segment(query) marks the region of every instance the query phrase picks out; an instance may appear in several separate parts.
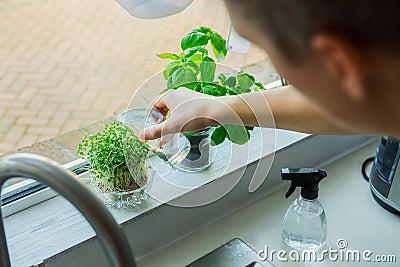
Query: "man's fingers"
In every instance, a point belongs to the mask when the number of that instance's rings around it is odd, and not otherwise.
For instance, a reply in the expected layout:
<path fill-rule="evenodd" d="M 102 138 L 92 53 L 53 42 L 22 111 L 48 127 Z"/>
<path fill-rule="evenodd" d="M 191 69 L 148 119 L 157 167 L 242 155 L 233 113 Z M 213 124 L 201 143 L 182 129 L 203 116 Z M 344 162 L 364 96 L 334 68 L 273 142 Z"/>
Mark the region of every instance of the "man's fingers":
<path fill-rule="evenodd" d="M 165 121 L 159 124 L 150 126 L 144 129 L 140 134 L 140 138 L 143 140 L 152 140 L 165 136 L 172 134 L 178 133 L 180 131 L 176 131 L 174 127 L 170 127 L 174 125 L 170 122 L 171 121 L 165 120 Z"/>
<path fill-rule="evenodd" d="M 172 107 L 169 99 L 168 101 L 168 96 L 170 93 L 171 92 L 166 92 L 166 93 L 153 99 L 151 103 L 148 108 L 148 110 L 154 109 L 161 113 L 164 116 L 166 116 L 168 112 L 172 109 L 173 109 L 173 105 Z"/>
<path fill-rule="evenodd" d="M 161 137 L 162 127 L 162 125 L 163 123 L 155 125 L 151 126 L 150 126 L 144 129 L 140 134 L 140 139 L 145 140 L 153 140 L 158 138 Z"/>

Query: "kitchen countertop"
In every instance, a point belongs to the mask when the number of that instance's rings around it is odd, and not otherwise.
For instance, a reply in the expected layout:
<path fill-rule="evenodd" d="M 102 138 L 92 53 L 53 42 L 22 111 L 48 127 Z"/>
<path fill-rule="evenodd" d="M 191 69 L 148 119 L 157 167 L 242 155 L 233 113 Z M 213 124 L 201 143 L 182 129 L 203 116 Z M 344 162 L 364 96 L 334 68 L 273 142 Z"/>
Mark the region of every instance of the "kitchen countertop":
<path fill-rule="evenodd" d="M 397 247 L 400 237 L 400 217 L 388 212 L 379 206 L 373 199 L 370 192 L 368 183 L 362 178 L 360 170 L 363 160 L 375 154 L 377 143 L 374 143 L 323 167 L 328 173 L 328 178 L 321 182 L 319 198 L 325 209 L 328 226 L 328 239 L 324 249 L 339 250 L 338 256 L 344 255 L 343 261 L 339 259 L 335 261 L 333 253 L 331 261 L 329 255 L 325 253 L 325 260 L 318 262 L 293 262 L 286 254 L 287 262 L 279 261 L 275 253 L 272 263 L 277 266 L 384 266 L 400 266 L 400 253 Z M 232 239 L 240 238 L 257 251 L 262 250 L 267 246 L 269 252 L 283 250 L 290 254 L 290 248 L 286 247 L 280 236 L 282 222 L 285 212 L 289 206 L 299 194 L 299 189 L 287 201 L 284 196 L 287 186 L 279 191 L 255 202 L 248 206 L 230 215 L 209 224 L 182 239 L 167 246 L 139 260 L 139 266 L 184 266 L 197 259 Z M 364 254 L 373 260 L 378 255 L 392 255 L 396 257 L 397 263 L 384 263 L 371 262 L 367 264 L 363 259 L 363 253 L 366 249 L 373 253 Z M 361 256 L 360 262 L 353 262 L 351 253 L 355 250 L 359 251 Z M 347 245 L 345 249 L 338 249 L 338 240 Z M 291 167 L 310 167 L 308 166 L 287 166 Z M 346 262 L 347 257 L 352 262 Z"/>

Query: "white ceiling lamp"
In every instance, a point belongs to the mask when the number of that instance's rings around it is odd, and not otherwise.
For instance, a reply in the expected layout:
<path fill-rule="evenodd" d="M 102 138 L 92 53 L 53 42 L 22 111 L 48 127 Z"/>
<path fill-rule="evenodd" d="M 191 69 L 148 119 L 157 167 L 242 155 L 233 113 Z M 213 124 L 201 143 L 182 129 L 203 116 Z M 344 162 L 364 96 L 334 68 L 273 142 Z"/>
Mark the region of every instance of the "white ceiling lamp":
<path fill-rule="evenodd" d="M 165 17 L 181 12 L 193 2 L 193 0 L 116 0 L 129 14 L 135 17 L 143 19 L 153 19 Z"/>

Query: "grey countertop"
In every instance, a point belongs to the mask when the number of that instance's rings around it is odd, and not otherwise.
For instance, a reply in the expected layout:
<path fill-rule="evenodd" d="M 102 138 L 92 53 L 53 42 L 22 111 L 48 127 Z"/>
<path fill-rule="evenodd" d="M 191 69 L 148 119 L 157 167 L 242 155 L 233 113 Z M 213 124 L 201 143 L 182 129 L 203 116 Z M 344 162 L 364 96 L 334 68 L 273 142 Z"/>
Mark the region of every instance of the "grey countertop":
<path fill-rule="evenodd" d="M 328 224 L 328 240 L 324 249 L 338 250 L 339 259 L 334 260 L 334 253 L 331 260 L 327 253 L 324 260 L 319 262 L 294 262 L 287 257 L 289 262 L 283 262 L 274 257 L 272 263 L 277 266 L 400 266 L 400 251 L 397 246 L 400 241 L 400 216 L 389 213 L 378 205 L 372 198 L 368 183 L 362 178 L 360 170 L 363 160 L 375 153 L 378 144 L 374 143 L 323 167 L 328 173 L 328 178 L 323 181 L 320 186 L 320 200 L 325 208 Z M 284 244 L 280 236 L 281 224 L 287 208 L 298 195 L 298 191 L 290 199 L 286 200 L 284 195 L 287 188 L 284 189 L 255 202 L 237 212 L 205 226 L 184 238 L 165 247 L 141 259 L 138 266 L 183 266 L 204 255 L 228 241 L 234 238 L 240 238 L 257 251 L 262 250 L 267 246 L 269 251 L 274 250 L 283 250 L 289 253 L 290 249 Z M 373 261 L 378 255 L 392 255 L 396 257 L 397 263 L 378 263 Z M 360 252 L 360 262 L 353 262 L 350 254 L 355 250 Z M 337 241 L 344 238 L 348 246 L 344 249 L 338 249 Z M 365 254 L 372 260 L 369 264 L 363 260 L 363 253 L 367 250 L 372 252 Z M 340 258 L 341 252 L 344 256 L 342 261 Z"/>

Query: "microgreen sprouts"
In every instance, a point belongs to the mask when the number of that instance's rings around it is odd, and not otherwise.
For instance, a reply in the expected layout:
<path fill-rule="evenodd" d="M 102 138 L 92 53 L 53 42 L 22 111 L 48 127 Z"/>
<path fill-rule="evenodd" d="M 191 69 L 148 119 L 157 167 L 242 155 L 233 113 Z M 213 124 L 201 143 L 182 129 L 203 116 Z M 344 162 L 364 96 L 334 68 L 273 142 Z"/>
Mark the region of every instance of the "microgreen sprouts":
<path fill-rule="evenodd" d="M 148 166 L 147 158 L 149 150 L 147 146 L 141 142 L 138 138 L 134 136 L 122 125 L 116 122 L 111 123 L 106 123 L 104 131 L 95 134 L 87 137 L 84 137 L 78 147 L 77 154 L 88 160 L 91 166 L 90 171 L 94 180 L 101 189 L 108 191 L 128 191 L 136 189 L 142 185 L 143 181 L 147 181 L 146 173 Z M 128 160 L 125 159 L 125 155 L 127 155 Z"/>

